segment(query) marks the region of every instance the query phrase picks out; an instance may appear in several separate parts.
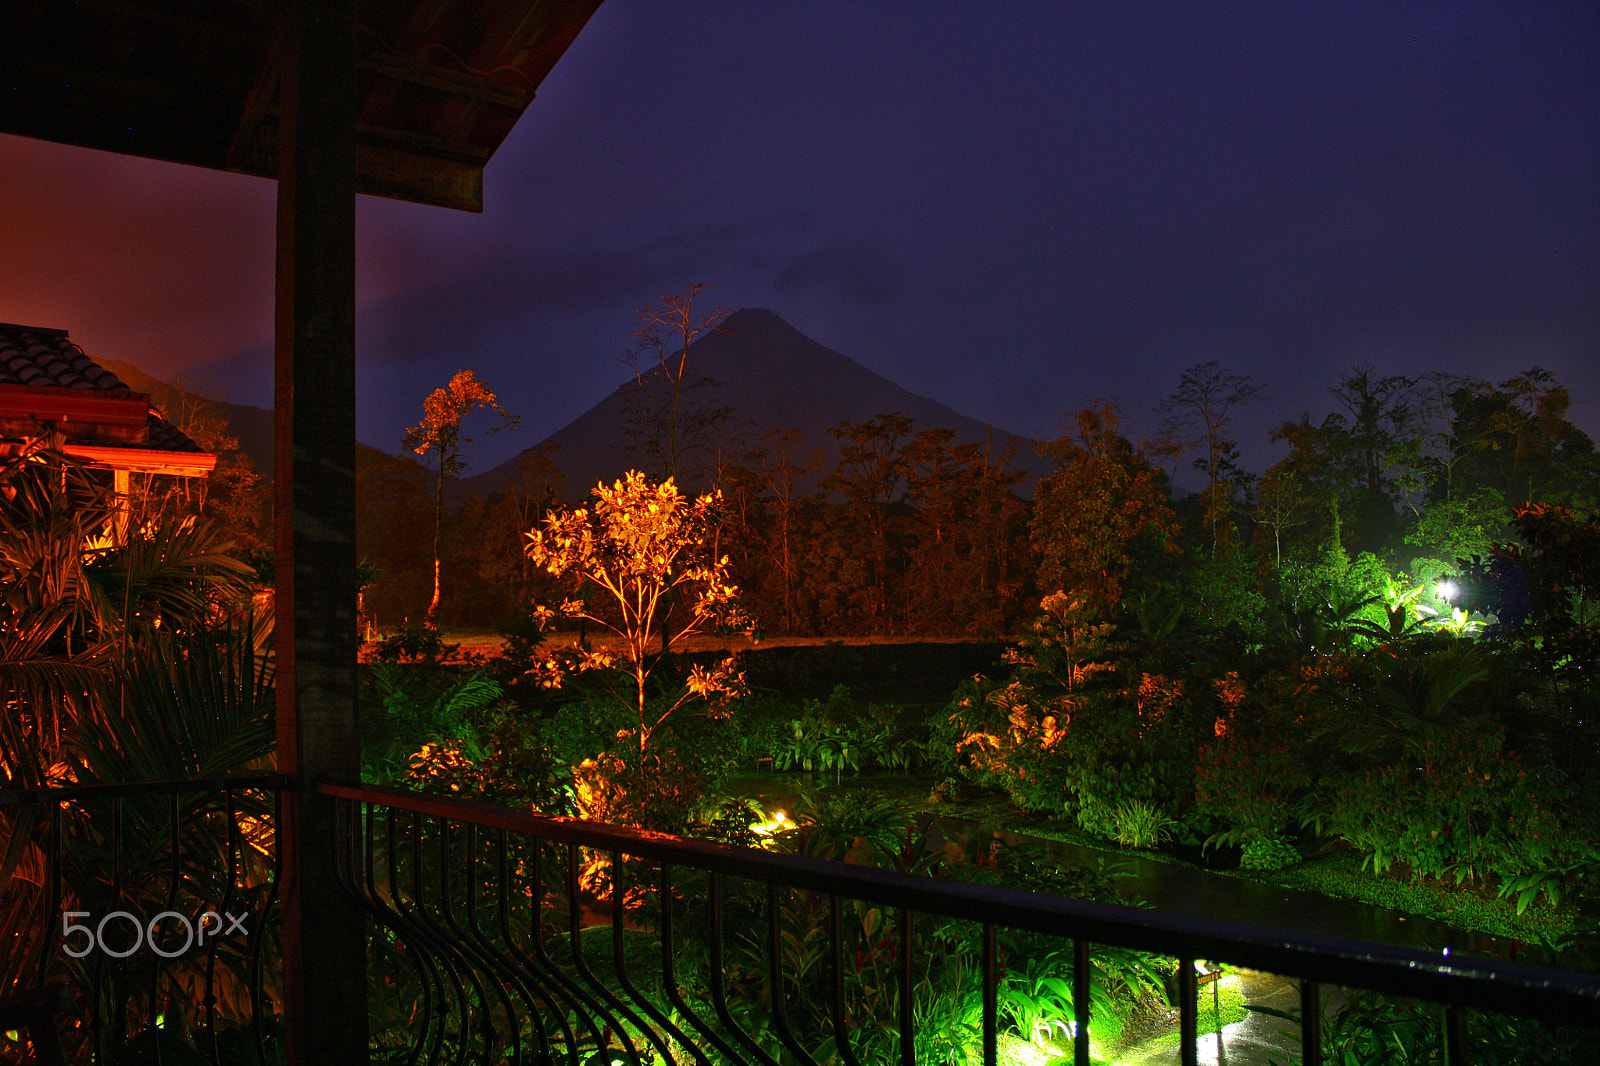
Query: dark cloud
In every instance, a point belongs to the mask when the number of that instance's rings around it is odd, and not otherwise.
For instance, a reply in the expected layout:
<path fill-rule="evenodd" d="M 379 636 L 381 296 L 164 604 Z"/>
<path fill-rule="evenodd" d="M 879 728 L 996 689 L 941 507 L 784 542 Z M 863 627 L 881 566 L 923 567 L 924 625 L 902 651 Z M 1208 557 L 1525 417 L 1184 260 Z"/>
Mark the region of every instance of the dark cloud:
<path fill-rule="evenodd" d="M 904 264 L 889 251 L 887 240 L 873 235 L 849 243 L 819 248 L 796 257 L 779 273 L 775 283 L 779 293 L 805 292 L 830 296 L 846 302 L 879 309 L 898 306 L 906 299 L 910 273 Z"/>
<path fill-rule="evenodd" d="M 771 307 L 803 331 L 912 390 L 1014 431 L 1054 434 L 1083 402 L 1117 397 L 1135 425 L 1188 366 L 1215 358 L 1270 385 L 1259 422 L 1324 411 L 1339 370 L 1370 360 L 1390 373 L 1445 368 L 1501 381 L 1539 362 L 1571 387 L 1580 424 L 1600 436 L 1600 6 L 1584 0 L 1355 0 L 1314 6 L 1250 0 L 1218 6 L 1159 0 L 1138 7 L 1015 0 L 992 12 L 955 0 L 927 0 L 910 19 L 896 7 L 825 0 L 798 6 L 705 0 L 691 14 L 647 0 L 606 0 L 487 170 L 483 216 L 362 199 L 358 274 L 363 435 L 395 441 L 428 390 L 470 365 L 524 413 L 530 437 L 568 422 L 615 387 L 639 307 L 702 281 L 711 305 Z M 266 403 L 271 315 L 271 185 L 1 138 L 0 318 L 64 326 L 94 351 L 180 370 L 223 359 L 232 399 Z"/>

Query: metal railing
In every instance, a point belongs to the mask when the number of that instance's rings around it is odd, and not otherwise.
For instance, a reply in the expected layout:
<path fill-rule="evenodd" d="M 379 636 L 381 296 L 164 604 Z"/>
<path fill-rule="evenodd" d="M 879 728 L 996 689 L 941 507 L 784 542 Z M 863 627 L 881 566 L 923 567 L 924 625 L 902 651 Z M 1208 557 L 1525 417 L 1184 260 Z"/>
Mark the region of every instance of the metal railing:
<path fill-rule="evenodd" d="M 211 1060 L 274 1062 L 279 1057 L 273 1034 L 282 1005 L 274 1001 L 279 956 L 276 944 L 278 799 L 289 780 L 276 774 L 178 782 L 72 787 L 0 794 L 0 887 L 0 998 L 40 1004 L 13 1040 L 0 1032 L 0 1061 L 16 1061 L 26 1041 L 47 1049 L 51 1014 L 57 1039 L 73 1062 L 173 1061 L 174 1056 L 197 1051 Z"/>
<path fill-rule="evenodd" d="M 1077 1063 L 1088 1063 L 1104 950 L 1131 949 L 1174 957 L 1182 1062 L 1197 1061 L 1200 1008 L 1194 960 L 1228 963 L 1300 979 L 1302 1062 L 1321 1062 L 1322 986 L 1361 988 L 1443 1004 L 1446 1061 L 1469 1062 L 1467 1011 L 1495 1011 L 1571 1026 L 1600 1027 L 1600 978 L 1513 963 L 1454 957 L 687 840 L 383 788 L 322 785 L 341 817 L 340 883 L 370 914 L 369 990 L 373 1062 L 688 1063 L 936 1062 L 964 1039 L 988 1064 L 997 1061 L 1006 981 L 1025 953 L 1018 937 L 1065 938 L 1052 957 L 1071 989 L 1064 1009 Z M 0 853 L 12 875 L 0 885 L 0 1001 L 59 985 L 70 990 L 57 1029 L 72 1061 L 279 1061 L 277 1028 L 285 1010 L 278 981 L 276 811 L 286 777 L 257 777 L 0 794 Z M 0 1062 L 21 1053 L 1 1033 Z"/>
<path fill-rule="evenodd" d="M 1494 1011 L 1571 1026 L 1600 1027 L 1600 978 L 1519 964 L 1437 954 L 705 843 L 382 788 L 321 785 L 318 790 L 341 801 L 341 880 L 371 915 L 374 1062 L 736 1063 L 913 1062 L 938 1052 L 938 1042 L 969 1034 L 986 1064 L 996 1063 L 1008 945 L 1023 934 L 1067 938 L 1061 962 L 1070 973 L 1070 1026 L 1076 1063 L 1090 1062 L 1096 952 L 1118 947 L 1175 957 L 1182 1062 L 1196 1063 L 1199 1010 L 1195 960 L 1211 960 L 1299 979 L 1302 1062 L 1321 1062 L 1322 985 L 1359 988 L 1443 1004 L 1446 1062 L 1467 1062 L 1467 1011 Z M 957 994 L 937 1002 L 940 986 Z"/>

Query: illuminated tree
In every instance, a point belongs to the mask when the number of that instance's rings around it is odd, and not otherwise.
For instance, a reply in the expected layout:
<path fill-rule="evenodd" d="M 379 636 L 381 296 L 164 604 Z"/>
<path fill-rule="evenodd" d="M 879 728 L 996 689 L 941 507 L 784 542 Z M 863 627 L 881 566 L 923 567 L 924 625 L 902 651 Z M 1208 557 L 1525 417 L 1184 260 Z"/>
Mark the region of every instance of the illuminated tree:
<path fill-rule="evenodd" d="M 592 592 L 589 602 L 570 597 L 556 609 L 540 605 L 535 612 L 546 623 L 558 616 L 587 620 L 616 634 L 622 640 L 621 661 L 608 652 L 577 648 L 570 663 L 548 660 L 546 683 L 557 686 L 567 670 L 615 669 L 629 680 L 638 717 L 638 746 L 642 757 L 653 732 L 681 707 L 695 699 L 727 698 L 743 688 L 732 655 L 709 671 L 695 664 L 682 693 L 658 714 L 647 710 L 647 682 L 658 658 L 647 651 L 656 632 L 665 651 L 695 632 L 749 630 L 752 624 L 738 605 L 738 589 L 727 580 L 728 558 L 716 556 L 712 548 L 721 494 L 716 492 L 691 499 L 680 494 L 672 479 L 655 483 L 636 470 L 610 486 L 596 485 L 592 507 L 551 511 L 543 527 L 527 533 L 527 556 L 554 576 L 571 575 Z M 679 605 L 676 613 L 666 611 L 669 596 Z"/>
<path fill-rule="evenodd" d="M 461 447 L 473 442 L 461 436 L 463 419 L 475 409 L 488 409 L 497 413 L 503 421 L 490 430 L 491 434 L 501 429 L 516 425 L 519 419 L 499 404 L 495 394 L 475 378 L 474 372 L 469 369 L 456 372 L 446 387 L 434 390 L 425 400 L 423 422 L 407 431 L 402 446 L 426 458 L 430 451 L 437 453 L 438 470 L 434 506 L 433 560 L 433 591 L 427 614 L 430 624 L 435 624 L 440 601 L 440 528 L 443 510 L 443 490 L 446 478 L 457 475 L 466 465 L 460 458 Z"/>
<path fill-rule="evenodd" d="M 1083 410 L 1078 416 L 1078 434 L 1040 445 L 1041 455 L 1058 463 L 1058 470 L 1038 483 L 1031 532 L 1033 547 L 1040 556 L 1039 587 L 1065 592 L 1069 598 L 1107 618 L 1113 616 L 1138 564 L 1175 549 L 1172 541 L 1176 528 L 1164 474 L 1151 466 L 1118 431 L 1118 416 L 1111 405 Z"/>
<path fill-rule="evenodd" d="M 906 477 L 902 451 L 913 430 L 913 419 L 897 412 L 882 414 L 863 423 L 840 422 L 828 431 L 841 441 L 836 469 L 823 481 L 823 489 L 842 495 L 847 505 L 842 513 L 844 530 L 859 552 L 862 545 L 867 549 L 870 572 L 869 598 L 863 613 L 870 632 L 887 633 L 895 629 L 894 595 L 891 563 L 894 557 L 892 507 L 901 498 Z"/>

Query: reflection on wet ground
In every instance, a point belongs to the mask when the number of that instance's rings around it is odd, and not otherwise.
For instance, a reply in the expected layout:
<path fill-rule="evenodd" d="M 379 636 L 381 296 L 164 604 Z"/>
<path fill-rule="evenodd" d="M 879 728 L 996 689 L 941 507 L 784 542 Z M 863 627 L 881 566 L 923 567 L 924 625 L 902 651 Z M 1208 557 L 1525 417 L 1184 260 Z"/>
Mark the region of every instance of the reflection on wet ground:
<path fill-rule="evenodd" d="M 1198 1039 L 1198 1062 L 1231 1066 L 1266 1066 L 1270 1063 L 1284 1064 L 1299 1060 L 1299 1031 L 1284 1019 L 1252 1011 L 1245 1020 L 1223 1027 L 1220 1044 L 1216 1033 L 1207 1034 Z M 1290 979 L 1256 971 L 1240 970 L 1233 974 L 1247 1003 L 1288 1011 L 1297 1010 L 1299 1005 L 1298 985 Z M 1174 1041 L 1162 1041 L 1158 1035 L 1137 1046 L 1116 1051 L 1113 1058 L 1119 1062 L 1142 1066 L 1181 1062 L 1180 1050 Z M 1175 1018 L 1166 1031 L 1177 1033 Z M 1163 1044 L 1158 1050 L 1148 1050 L 1152 1044 Z"/>
<path fill-rule="evenodd" d="M 1541 948 L 1358 901 L 1339 899 L 1210 870 L 1085 846 L 1002 831 L 1001 840 L 1036 842 L 1048 847 L 1069 864 L 1093 866 L 1099 862 L 1115 863 L 1127 874 L 1116 880 L 1117 891 L 1157 909 L 1443 953 L 1509 959 L 1535 964 L 1551 964 L 1551 957 Z M 813 787 L 804 775 L 774 775 L 741 780 L 734 785 L 739 793 L 790 802 L 802 787 Z M 927 793 L 928 781 L 910 777 L 860 779 L 876 791 L 906 788 Z"/>

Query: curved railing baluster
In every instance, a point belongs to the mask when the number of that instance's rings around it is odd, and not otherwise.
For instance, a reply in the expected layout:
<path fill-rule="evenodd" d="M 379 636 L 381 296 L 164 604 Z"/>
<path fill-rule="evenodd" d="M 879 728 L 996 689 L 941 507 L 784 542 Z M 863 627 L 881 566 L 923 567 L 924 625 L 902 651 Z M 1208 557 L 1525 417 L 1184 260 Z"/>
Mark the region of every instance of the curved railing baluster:
<path fill-rule="evenodd" d="M 417 901 L 414 894 L 409 903 L 404 883 L 398 809 L 386 808 L 385 831 L 386 877 L 382 880 L 388 891 L 387 907 L 381 907 L 385 919 L 395 930 L 403 953 L 416 961 L 426 994 L 423 1022 L 412 1045 L 411 1064 L 424 1057 L 429 1062 L 440 1062 L 452 1013 L 461 1013 L 456 1007 L 467 995 L 449 955 L 438 950 L 433 933 L 416 917 Z M 421 855 L 421 814 L 412 812 L 410 840 L 414 877 L 420 881 Z"/>
<path fill-rule="evenodd" d="M 263 969 L 270 919 L 275 913 L 282 876 L 282 848 L 277 845 L 283 805 L 281 789 L 272 789 L 273 804 L 272 829 L 273 838 L 270 886 L 263 900 L 261 918 L 257 926 L 258 932 L 252 943 L 249 964 L 253 1033 L 257 1056 L 258 1066 L 268 1066 L 268 1056 L 263 1025 L 267 1006 Z"/>
<path fill-rule="evenodd" d="M 544 898 L 543 851 L 544 841 L 535 839 L 532 853 L 530 879 L 537 893 L 531 900 L 530 937 L 537 958 L 546 971 L 555 978 L 580 1025 L 589 1033 L 597 1052 L 607 1049 L 607 1041 L 602 1032 L 603 1025 L 607 1025 L 604 1008 L 594 1000 L 587 990 L 550 956 L 545 943 L 543 902 Z M 578 1049 L 575 1044 L 572 1053 L 574 1063 L 578 1058 Z"/>
<path fill-rule="evenodd" d="M 348 804 L 345 819 L 346 853 L 359 845 L 361 857 L 361 875 L 358 881 L 352 859 L 348 876 L 360 904 L 401 941 L 400 951 L 415 959 L 415 965 L 423 972 L 417 973 L 422 995 L 420 1036 L 411 1042 L 407 1066 L 415 1066 L 433 1026 L 434 1004 L 440 981 L 430 954 L 424 951 L 413 951 L 407 939 L 411 927 L 395 905 L 392 886 L 395 876 L 393 863 L 396 849 L 394 824 L 399 812 L 389 808 L 384 823 L 384 856 L 390 865 L 388 878 L 384 883 L 390 886 L 387 900 L 381 888 L 377 871 L 378 835 L 376 824 L 377 805 L 368 803 Z M 361 831 L 356 830 L 358 812 Z"/>
<path fill-rule="evenodd" d="M 982 952 L 981 967 L 982 997 L 982 1050 L 985 1066 L 996 1066 L 998 1055 L 998 1012 L 997 1007 L 998 985 L 998 961 L 997 928 L 991 923 L 983 923 L 982 928 Z"/>
<path fill-rule="evenodd" d="M 473 995 L 467 985 L 476 985 L 475 977 L 462 965 L 462 961 L 429 913 L 423 886 L 425 869 L 423 819 L 421 812 L 415 812 L 411 827 L 411 872 L 410 907 L 406 905 L 407 894 L 400 888 L 402 880 L 397 876 L 390 886 L 399 911 L 407 917 L 412 939 L 418 950 L 428 952 L 448 981 L 454 997 L 442 1003 L 429 1061 L 439 1061 L 447 1037 L 451 1032 L 450 1017 L 460 1018 L 459 1031 L 464 1033 L 470 1030 Z M 465 1063 L 468 1050 L 466 1039 L 458 1039 L 455 1061 Z"/>
<path fill-rule="evenodd" d="M 838 896 L 830 893 L 828 897 L 828 920 L 831 967 L 831 983 L 830 1010 L 834 1027 L 836 1044 L 846 1066 L 861 1066 L 850 1041 L 845 1019 L 843 967 L 844 963 L 841 912 L 841 902 Z"/>
<path fill-rule="evenodd" d="M 785 1047 L 805 1066 L 819 1066 L 794 1034 L 788 1019 L 783 989 L 781 912 L 778 893 L 780 886 L 770 881 L 767 885 L 767 953 L 770 1002 L 775 1030 Z"/>
<path fill-rule="evenodd" d="M 373 916 L 374 920 L 402 937 L 408 931 L 403 918 L 393 906 L 384 902 L 376 873 L 375 805 L 343 801 L 334 810 L 343 847 L 336 849 L 333 873 L 336 881 L 355 904 Z M 414 1066 L 430 1030 L 433 982 L 423 973 L 419 975 L 423 993 L 421 1008 L 422 1023 L 418 1039 L 412 1042 L 408 1064 Z M 408 945 L 405 951 L 415 959 L 420 970 L 431 971 L 431 958 L 411 952 Z M 394 811 L 390 811 L 390 817 L 385 820 L 389 833 L 387 854 L 392 857 Z"/>
<path fill-rule="evenodd" d="M 727 1005 L 723 979 L 725 973 L 723 912 L 724 892 L 721 871 L 712 871 L 708 884 L 708 900 L 710 912 L 710 958 L 709 975 L 713 1004 L 720 1020 L 752 1053 L 763 1066 L 779 1066 L 778 1060 L 769 1054 L 733 1017 Z"/>
<path fill-rule="evenodd" d="M 478 1027 L 485 1049 L 496 1047 L 495 1035 L 497 1031 L 489 990 L 504 1011 L 508 1024 L 513 1024 L 514 1014 L 510 1000 L 496 976 L 494 961 L 479 951 L 458 922 L 455 912 L 455 893 L 452 885 L 451 824 L 441 820 L 436 823 L 439 850 L 438 911 L 443 923 L 436 923 L 466 968 L 474 989 Z M 463 843 L 463 881 L 468 899 L 473 889 L 469 872 L 473 865 L 470 850 L 474 827 L 466 825 L 467 839 Z M 463 1044 L 469 1047 L 468 1028 L 463 1025 Z M 519 1047 L 519 1039 L 513 1036 L 513 1048 Z"/>
<path fill-rule="evenodd" d="M 582 945 L 582 912 L 579 871 L 579 849 L 576 843 L 568 845 L 567 881 L 568 899 L 569 941 L 574 967 L 589 986 L 615 1013 L 607 1017 L 608 1028 L 615 1032 L 629 1060 L 636 1066 L 641 1066 L 643 1060 L 620 1021 L 625 1021 L 642 1030 L 646 1027 L 605 984 L 595 976 L 585 960 Z M 609 1051 L 608 1040 L 599 1050 Z"/>
<path fill-rule="evenodd" d="M 534 976 L 520 965 L 512 952 L 509 940 L 503 945 L 498 945 L 484 929 L 478 918 L 479 891 L 474 872 L 477 868 L 477 827 L 469 824 L 465 855 L 469 871 L 467 891 L 467 929 L 478 950 L 502 981 L 510 984 L 514 996 L 524 1009 L 514 1011 L 507 999 L 508 1021 L 512 1034 L 512 1063 L 519 1064 L 523 1061 L 520 1019 L 526 1016 L 534 1019 L 533 1029 L 538 1033 L 538 1043 L 544 1056 L 548 1058 L 547 1041 L 538 1022 L 540 1011 L 540 996 L 529 982 Z M 506 896 L 505 881 L 507 873 L 502 846 L 495 865 L 497 886 L 495 890 L 497 908 L 503 916 Z"/>
<path fill-rule="evenodd" d="M 897 961 L 898 986 L 900 991 L 898 1018 L 898 1030 L 901 1066 L 915 1066 L 914 987 L 912 962 L 913 946 L 911 910 L 901 906 L 897 911 L 899 946 Z"/>
<path fill-rule="evenodd" d="M 541 1062 L 551 1062 L 554 1058 L 545 1025 L 547 1019 L 558 1023 L 569 1050 L 575 1055 L 576 1038 L 565 1016 L 565 1009 L 557 1005 L 549 985 L 548 977 L 518 943 L 510 924 L 511 911 L 510 868 L 506 829 L 495 829 L 495 845 L 497 880 L 497 923 L 499 935 L 516 966 L 524 977 L 535 1000 L 531 1012 L 534 1016 L 533 1032 L 537 1035 Z"/>
<path fill-rule="evenodd" d="M 407 1060 L 408 1066 L 413 1066 L 421 1060 L 426 1048 L 429 1061 L 436 1061 L 441 1054 L 450 1015 L 450 992 L 458 996 L 464 995 L 446 961 L 440 960 L 430 948 L 428 935 L 411 917 L 403 902 L 400 865 L 402 851 L 398 825 L 400 812 L 386 807 L 383 838 L 386 875 L 382 883 L 388 892 L 384 918 L 395 933 L 402 954 L 414 959 L 423 992 L 422 1023 Z M 366 810 L 369 826 L 376 806 L 368 804 Z M 374 875 L 374 898 L 383 901 L 377 890 L 378 883 Z M 369 831 L 375 850 L 377 836 Z"/>
<path fill-rule="evenodd" d="M 670 865 L 663 863 L 658 870 L 658 894 L 660 918 L 661 962 L 664 992 L 672 1006 L 687 1018 L 717 1052 L 737 1064 L 745 1061 L 736 1049 L 731 1045 L 695 1010 L 687 1003 L 678 986 L 674 954 L 675 950 L 673 891 Z"/>
<path fill-rule="evenodd" d="M 675 1042 L 686 1049 L 701 1066 L 710 1066 L 710 1061 L 704 1054 L 662 1011 L 637 989 L 628 972 L 625 956 L 626 883 L 624 879 L 623 854 L 614 850 L 611 854 L 613 885 L 613 916 L 612 920 L 613 946 L 613 962 L 619 985 L 638 1007 L 660 1029 L 660 1036 L 653 1030 L 648 1030 L 651 1040 L 669 1064 L 675 1061 L 667 1046 L 667 1041 Z"/>
<path fill-rule="evenodd" d="M 233 788 L 224 788 L 222 798 L 227 838 L 226 848 L 228 871 L 223 897 L 218 908 L 220 914 L 228 915 L 232 907 L 237 883 L 240 878 L 240 832 Z M 218 934 L 212 938 L 206 964 L 205 994 L 206 1028 L 214 1062 L 220 1063 L 221 1056 L 216 1025 L 216 998 L 215 977 L 218 954 L 222 945 L 223 936 L 220 927 Z"/>
<path fill-rule="evenodd" d="M 181 853 L 179 803 L 179 793 L 174 791 L 169 794 L 167 806 L 169 822 L 168 837 L 169 860 L 168 865 L 168 887 L 162 911 L 171 912 L 176 903 L 181 875 Z M 160 984 L 162 956 L 155 951 L 153 942 L 150 946 L 148 1022 L 146 1027 L 153 1036 L 153 1059 L 155 1066 L 160 1066 L 162 1059 L 162 1044 L 158 1021 L 162 1016 L 160 1000 Z M 153 928 L 150 939 L 154 940 Z"/>
<path fill-rule="evenodd" d="M 1073 981 L 1072 985 L 1075 1023 L 1074 1050 L 1075 1066 L 1090 1066 L 1091 1059 L 1090 1044 L 1091 1007 L 1092 993 L 1091 983 L 1093 979 L 1088 941 L 1080 937 L 1073 940 Z"/>

